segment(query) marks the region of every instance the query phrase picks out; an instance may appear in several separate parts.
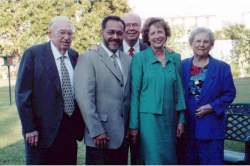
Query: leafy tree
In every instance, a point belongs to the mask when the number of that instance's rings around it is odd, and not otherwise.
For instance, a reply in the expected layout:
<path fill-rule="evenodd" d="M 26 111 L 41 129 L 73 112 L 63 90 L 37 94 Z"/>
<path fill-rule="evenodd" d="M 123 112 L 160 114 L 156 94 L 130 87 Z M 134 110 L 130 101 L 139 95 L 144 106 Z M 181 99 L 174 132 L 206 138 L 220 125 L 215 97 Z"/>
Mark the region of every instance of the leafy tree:
<path fill-rule="evenodd" d="M 193 28 L 194 27 L 185 28 L 182 26 L 178 25 L 174 25 L 172 26 L 171 27 L 171 36 L 169 41 L 168 42 L 168 47 L 169 47 L 173 49 L 179 53 L 180 53 L 183 58 L 188 57 L 192 51 L 189 45 L 188 40 L 188 36 Z"/>
<path fill-rule="evenodd" d="M 15 50 L 21 53 L 26 48 L 34 44 L 43 42 L 48 40 L 47 35 L 48 24 L 53 17 L 59 15 L 64 15 L 70 18 L 75 26 L 76 31 L 72 46 L 80 52 L 82 52 L 88 47 L 100 41 L 100 24 L 103 18 L 108 15 L 120 15 L 130 10 L 128 6 L 127 0 L 0 0 L 0 55 L 9 55 Z"/>
<path fill-rule="evenodd" d="M 245 25 L 239 24 L 233 24 L 235 25 L 230 25 L 225 27 L 220 31 L 216 33 L 217 37 L 217 38 L 226 39 L 230 39 L 234 41 L 234 51 L 232 54 L 231 58 L 235 69 L 239 69 L 241 74 L 244 75 L 250 71 L 250 29 L 246 28 Z"/>

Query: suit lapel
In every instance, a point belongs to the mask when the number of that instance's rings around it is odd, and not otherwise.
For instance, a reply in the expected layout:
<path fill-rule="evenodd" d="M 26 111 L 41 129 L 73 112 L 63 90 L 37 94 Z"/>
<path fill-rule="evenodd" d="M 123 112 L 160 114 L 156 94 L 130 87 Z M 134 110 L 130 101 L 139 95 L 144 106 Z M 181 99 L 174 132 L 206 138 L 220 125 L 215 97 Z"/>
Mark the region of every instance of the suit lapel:
<path fill-rule="evenodd" d="M 47 43 L 46 45 L 46 49 L 45 54 L 43 60 L 44 61 L 43 64 L 45 65 L 49 78 L 51 81 L 55 86 L 58 92 L 61 94 L 61 86 L 58 70 L 56 66 L 56 63 L 54 58 L 53 55 L 50 44 L 51 43 Z"/>
<path fill-rule="evenodd" d="M 139 40 L 139 43 L 140 51 L 142 51 L 146 49 L 147 49 L 147 45 L 142 42 L 142 40 Z"/>
<path fill-rule="evenodd" d="M 77 60 L 76 55 L 69 49 L 68 48 L 68 53 L 70 60 L 71 63 L 73 68 L 75 68 L 75 67 Z"/>
<path fill-rule="evenodd" d="M 98 54 L 101 58 L 101 60 L 105 65 L 111 72 L 120 82 L 122 85 L 123 83 L 122 79 L 123 81 L 122 75 L 118 73 L 112 61 L 104 49 L 100 46 L 98 46 L 97 50 Z"/>
<path fill-rule="evenodd" d="M 189 58 L 187 61 L 186 65 L 183 65 L 183 76 L 184 80 L 183 80 L 185 91 L 186 92 L 185 94 L 186 100 L 188 96 L 189 83 L 191 74 L 190 76 L 190 73 L 192 65 L 192 62 L 193 58 Z"/>

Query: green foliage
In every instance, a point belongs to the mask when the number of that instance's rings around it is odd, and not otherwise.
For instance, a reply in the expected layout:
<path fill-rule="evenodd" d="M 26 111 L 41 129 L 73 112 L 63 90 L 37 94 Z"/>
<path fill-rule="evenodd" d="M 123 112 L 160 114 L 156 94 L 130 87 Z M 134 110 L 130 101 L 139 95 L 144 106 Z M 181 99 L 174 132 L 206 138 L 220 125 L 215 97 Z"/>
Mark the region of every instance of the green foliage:
<path fill-rule="evenodd" d="M 167 44 L 167 48 L 168 47 L 174 50 L 179 53 L 183 56 L 185 57 L 186 56 L 189 54 L 190 50 L 188 49 L 189 47 L 187 40 L 187 35 L 189 30 L 184 28 L 185 27 L 176 25 L 171 27 L 171 35 L 170 39 Z"/>
<path fill-rule="evenodd" d="M 216 37 L 220 39 L 229 39 L 234 41 L 234 51 L 231 57 L 232 60 L 234 64 L 234 69 L 237 70 L 237 68 L 241 71 L 233 71 L 236 73 L 243 75 L 249 72 L 250 66 L 250 29 L 245 27 L 245 25 L 239 24 L 233 24 L 235 25 L 230 25 L 225 27 L 220 31 L 216 32 Z"/>
<path fill-rule="evenodd" d="M 43 42 L 48 40 L 47 37 L 47 30 L 48 24 L 53 17 L 59 15 L 64 15 L 70 18 L 75 26 L 76 31 L 74 40 L 71 46 L 81 52 L 85 50 L 88 47 L 100 41 L 100 24 L 103 18 L 108 15 L 121 15 L 125 12 L 130 11 L 126 0 L 56 0 L 7 0 L 5 1 L 0 1 L 0 38 L 0 54 L 10 54 L 15 49 L 19 50 L 19 52 L 23 52 L 24 49 L 34 44 Z"/>

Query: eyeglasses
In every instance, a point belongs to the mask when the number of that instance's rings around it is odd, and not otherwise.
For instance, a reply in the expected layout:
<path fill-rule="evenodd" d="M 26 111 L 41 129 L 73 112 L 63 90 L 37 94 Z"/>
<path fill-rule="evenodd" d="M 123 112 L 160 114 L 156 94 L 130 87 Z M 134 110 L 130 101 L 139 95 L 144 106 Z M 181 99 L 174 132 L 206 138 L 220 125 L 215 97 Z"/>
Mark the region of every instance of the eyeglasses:
<path fill-rule="evenodd" d="M 127 23 L 125 24 L 126 28 L 131 27 L 139 27 L 139 24 L 137 23 Z"/>

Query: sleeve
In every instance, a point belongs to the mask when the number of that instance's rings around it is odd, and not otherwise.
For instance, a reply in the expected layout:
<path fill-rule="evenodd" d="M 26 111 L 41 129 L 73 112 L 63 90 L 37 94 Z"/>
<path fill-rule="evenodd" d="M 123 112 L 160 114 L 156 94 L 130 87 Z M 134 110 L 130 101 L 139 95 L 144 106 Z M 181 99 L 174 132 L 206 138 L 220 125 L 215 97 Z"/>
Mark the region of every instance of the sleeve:
<path fill-rule="evenodd" d="M 18 71 L 16 83 L 15 96 L 17 109 L 18 111 L 22 126 L 23 134 L 37 130 L 36 129 L 36 127 L 34 119 L 34 113 L 32 107 L 32 97 L 33 89 L 34 71 L 34 67 L 33 54 L 31 49 L 27 49 L 24 53 L 21 60 Z"/>
<path fill-rule="evenodd" d="M 105 131 L 98 114 L 96 108 L 96 95 L 96 90 L 95 92 L 96 86 L 96 79 L 94 67 L 92 63 L 90 58 L 91 54 L 85 53 L 87 54 L 78 57 L 78 61 L 74 72 L 74 79 L 75 97 L 83 117 L 86 126 L 89 132 L 91 137 L 93 138 L 101 134 L 105 133 Z"/>
<path fill-rule="evenodd" d="M 220 82 L 222 89 L 220 93 L 220 96 L 215 99 L 217 100 L 215 100 L 211 103 L 210 104 L 215 112 L 219 117 L 222 113 L 223 115 L 226 108 L 226 107 L 232 103 L 236 95 L 236 90 L 233 79 L 230 66 L 228 65 L 226 65 L 223 71 L 224 75 L 224 76 L 221 82 Z"/>
<path fill-rule="evenodd" d="M 181 55 L 177 54 L 175 56 L 175 64 L 177 76 L 175 77 L 177 77 L 176 82 L 176 100 L 175 98 L 176 104 L 176 109 L 178 112 L 178 119 L 179 123 L 183 123 L 185 122 L 184 111 L 186 108 L 185 103 L 184 90 L 183 88 L 181 76 L 182 74 L 181 61 L 180 56 Z"/>
<path fill-rule="evenodd" d="M 131 106 L 129 122 L 129 127 L 132 129 L 138 129 L 139 127 L 139 119 L 140 101 L 140 97 L 143 75 L 143 71 L 142 62 L 140 58 L 140 54 L 138 54 L 133 57 L 131 65 Z"/>

